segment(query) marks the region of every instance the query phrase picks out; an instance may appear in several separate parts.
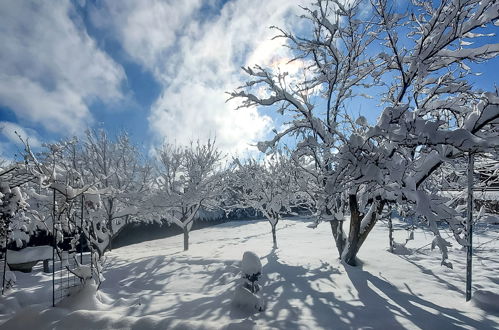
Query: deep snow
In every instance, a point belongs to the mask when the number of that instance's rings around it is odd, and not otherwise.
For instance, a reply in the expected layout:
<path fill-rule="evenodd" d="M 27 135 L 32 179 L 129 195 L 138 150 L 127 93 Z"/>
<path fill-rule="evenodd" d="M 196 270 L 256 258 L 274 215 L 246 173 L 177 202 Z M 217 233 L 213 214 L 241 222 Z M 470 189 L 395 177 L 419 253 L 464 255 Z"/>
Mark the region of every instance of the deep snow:
<path fill-rule="evenodd" d="M 474 260 L 474 289 L 479 291 L 475 302 L 465 303 L 465 251 L 455 245 L 449 254 L 454 266 L 453 270 L 440 265 L 439 251 L 429 251 L 432 235 L 418 230 L 406 247 L 412 254 L 396 255 L 388 252 L 388 235 L 385 223 L 378 223 L 359 253 L 363 265 L 354 268 L 338 262 L 328 223 L 322 224 L 316 229 L 307 228 L 305 219 L 285 219 L 278 224 L 277 238 L 279 249 L 273 249 L 269 223 L 265 221 L 252 222 L 236 221 L 192 232 L 190 250 L 183 253 L 181 235 L 123 247 L 108 253 L 104 273 L 106 278 L 96 295 L 94 287 L 88 286 L 78 294 L 72 296 L 55 308 L 51 308 L 51 276 L 42 274 L 39 266 L 34 274 L 17 273 L 17 284 L 7 297 L 0 298 L 0 328 L 5 329 L 219 329 L 395 329 L 400 328 L 423 329 L 444 329 L 455 328 L 488 329 L 499 327 L 499 313 L 495 299 L 499 293 L 499 242 L 486 242 L 499 236 L 499 227 L 474 236 L 475 247 L 484 244 L 476 252 Z M 251 314 L 235 308 L 231 303 L 240 275 L 240 261 L 245 251 L 253 251 L 261 258 L 263 274 L 259 282 L 267 308 L 264 312 Z M 402 224 L 395 223 L 395 237 L 399 243 L 404 242 L 407 234 Z"/>

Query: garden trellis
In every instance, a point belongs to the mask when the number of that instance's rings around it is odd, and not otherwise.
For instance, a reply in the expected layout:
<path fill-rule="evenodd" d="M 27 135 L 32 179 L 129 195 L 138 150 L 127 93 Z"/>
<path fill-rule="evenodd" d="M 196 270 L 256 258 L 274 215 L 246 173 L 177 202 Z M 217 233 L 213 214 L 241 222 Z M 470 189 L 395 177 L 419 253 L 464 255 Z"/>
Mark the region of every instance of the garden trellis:
<path fill-rule="evenodd" d="M 78 286 L 93 275 L 93 265 L 92 254 L 83 254 L 83 249 L 85 245 L 92 248 L 83 232 L 85 203 L 84 202 L 84 192 L 71 197 L 52 187 L 53 194 L 52 205 L 52 269 L 52 306 L 70 293 L 72 287 Z M 36 181 L 38 177 L 28 163 L 19 163 L 11 166 L 0 173 L 0 180 L 3 198 L 1 216 L 4 242 L 2 288 L 2 294 L 4 294 L 7 282 L 6 277 L 8 264 L 21 263 L 26 271 L 30 271 L 32 266 L 39 261 L 48 261 L 47 253 L 43 247 L 35 247 L 20 249 L 9 259 L 8 246 L 12 230 L 12 218 L 21 208 L 25 207 L 20 187 L 25 184 Z M 77 258 L 77 247 L 79 243 L 79 262 Z M 45 266 L 44 272 L 48 270 Z"/>
<path fill-rule="evenodd" d="M 0 187 L 2 191 L 7 190 L 9 191 L 22 185 L 23 184 L 35 179 L 35 175 L 30 172 L 28 166 L 22 163 L 20 163 L 11 166 L 5 170 L 0 173 Z M 1 220 L 3 224 L 4 238 L 5 242 L 4 251 L 4 259 L 2 285 L 2 295 L 4 294 L 6 278 L 7 264 L 7 258 L 8 250 L 7 248 L 9 232 L 11 213 L 5 212 L 4 208 L 7 206 L 3 204 L 6 201 L 2 201 L 2 205 Z"/>

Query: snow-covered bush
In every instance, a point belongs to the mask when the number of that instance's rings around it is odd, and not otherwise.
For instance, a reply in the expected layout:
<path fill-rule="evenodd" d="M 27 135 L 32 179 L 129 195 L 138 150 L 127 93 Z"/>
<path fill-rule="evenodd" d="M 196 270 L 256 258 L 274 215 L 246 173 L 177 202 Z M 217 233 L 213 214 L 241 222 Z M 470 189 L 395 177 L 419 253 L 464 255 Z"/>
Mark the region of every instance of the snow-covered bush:
<path fill-rule="evenodd" d="M 261 275 L 262 267 L 259 257 L 254 253 L 250 251 L 244 252 L 241 264 L 242 278 L 243 282 L 238 284 L 236 287 L 234 296 L 232 301 L 233 305 L 239 308 L 253 312 L 258 311 L 262 311 L 266 308 L 262 297 L 256 293 L 260 290 L 259 285 L 255 283 Z"/>

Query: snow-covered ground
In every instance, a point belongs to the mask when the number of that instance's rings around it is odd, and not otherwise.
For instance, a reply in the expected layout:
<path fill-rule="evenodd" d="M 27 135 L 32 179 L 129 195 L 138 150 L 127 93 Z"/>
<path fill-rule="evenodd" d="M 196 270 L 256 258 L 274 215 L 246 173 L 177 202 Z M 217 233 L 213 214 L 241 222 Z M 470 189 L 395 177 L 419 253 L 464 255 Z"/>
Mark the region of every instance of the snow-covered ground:
<path fill-rule="evenodd" d="M 378 223 L 359 253 L 363 265 L 354 268 L 340 263 L 334 248 L 329 225 L 324 223 L 315 229 L 306 228 L 307 220 L 289 219 L 280 222 L 277 230 L 278 250 L 273 250 L 269 224 L 265 221 L 254 222 L 232 222 L 191 232 L 190 251 L 182 252 L 182 236 L 145 242 L 117 249 L 108 254 L 104 274 L 106 278 L 97 294 L 89 287 L 72 296 L 55 308 L 51 307 L 51 277 L 42 273 L 28 274 L 16 273 L 18 282 L 14 290 L 0 300 L 0 329 L 279 329 L 451 329 L 455 328 L 490 329 L 499 327 L 499 301 L 489 301 L 481 305 L 475 302 L 465 303 L 465 252 L 456 246 L 451 248 L 450 259 L 454 265 L 454 270 L 441 266 L 439 252 L 430 250 L 431 235 L 417 230 L 414 238 L 407 246 L 413 254 L 397 255 L 387 252 L 389 238 L 384 223 Z M 476 252 L 474 260 L 474 290 L 480 290 L 481 301 L 499 297 L 499 242 L 490 240 L 499 236 L 499 229 L 494 229 L 475 235 L 475 246 L 483 245 Z M 233 307 L 231 301 L 240 276 L 239 269 L 241 257 L 248 249 L 260 256 L 263 267 L 263 275 L 260 281 L 261 293 L 267 305 L 264 312 L 250 314 Z M 401 224 L 396 225 L 395 235 L 398 242 L 403 242 L 407 235 Z"/>

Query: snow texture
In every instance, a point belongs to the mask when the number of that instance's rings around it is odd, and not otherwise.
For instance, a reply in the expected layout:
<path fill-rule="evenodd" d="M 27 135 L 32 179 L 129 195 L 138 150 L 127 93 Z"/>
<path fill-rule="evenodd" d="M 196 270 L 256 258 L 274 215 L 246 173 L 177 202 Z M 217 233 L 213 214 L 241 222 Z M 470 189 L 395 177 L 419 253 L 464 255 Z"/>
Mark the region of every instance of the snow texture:
<path fill-rule="evenodd" d="M 18 251 L 9 250 L 7 255 L 7 259 L 9 264 L 18 264 L 36 261 L 51 259 L 53 258 L 53 248 L 50 246 L 39 246 L 37 247 L 28 247 Z"/>
<path fill-rule="evenodd" d="M 377 223 L 359 255 L 363 267 L 350 267 L 337 260 L 332 253 L 331 230 L 327 224 L 319 225 L 314 231 L 305 226 L 309 223 L 303 219 L 284 219 L 277 224 L 281 237 L 279 250 L 274 250 L 268 236 L 268 221 L 244 221 L 230 222 L 191 233 L 191 247 L 189 252 L 181 252 L 181 235 L 123 247 L 109 252 L 103 273 L 107 279 L 96 293 L 92 285 L 71 296 L 55 308 L 51 307 L 51 274 L 44 274 L 39 264 L 31 274 L 17 273 L 17 283 L 4 297 L 0 297 L 0 329 L 142 329 L 356 329 L 361 328 L 384 329 L 450 329 L 455 328 L 490 329 L 499 328 L 499 313 L 490 304 L 482 305 L 482 297 L 494 299 L 499 293 L 497 271 L 499 242 L 495 239 L 499 233 L 498 226 L 477 227 L 474 241 L 476 245 L 474 260 L 473 303 L 464 303 L 465 253 L 459 246 L 449 247 L 449 258 L 455 266 L 453 270 L 440 266 L 439 253 L 430 249 L 431 235 L 418 229 L 406 246 L 415 252 L 411 255 L 395 255 L 388 252 L 388 230 L 381 222 Z M 246 311 L 233 305 L 236 288 L 240 283 L 240 264 L 241 252 L 250 250 L 262 257 L 262 294 L 265 298 L 266 307 L 263 312 Z M 405 241 L 407 234 L 401 222 L 394 220 L 394 240 Z"/>

